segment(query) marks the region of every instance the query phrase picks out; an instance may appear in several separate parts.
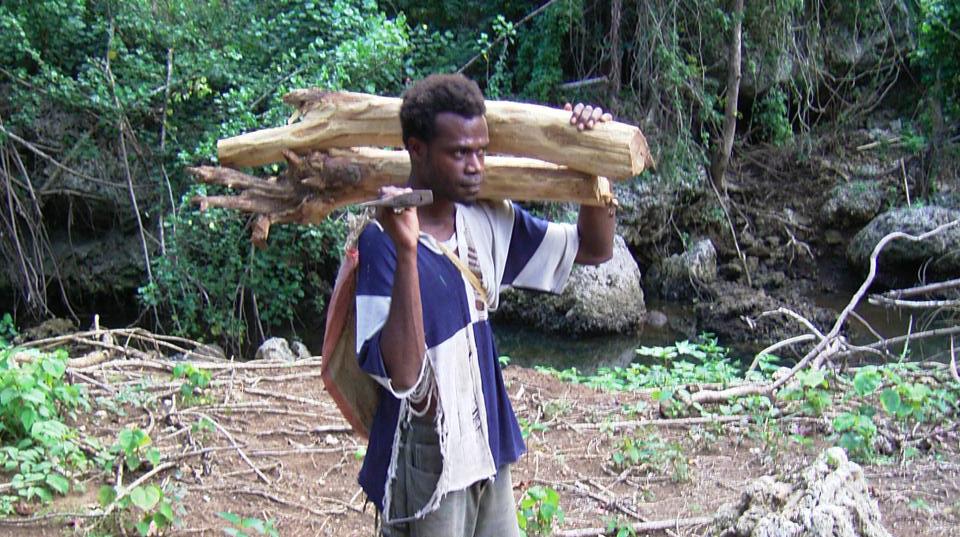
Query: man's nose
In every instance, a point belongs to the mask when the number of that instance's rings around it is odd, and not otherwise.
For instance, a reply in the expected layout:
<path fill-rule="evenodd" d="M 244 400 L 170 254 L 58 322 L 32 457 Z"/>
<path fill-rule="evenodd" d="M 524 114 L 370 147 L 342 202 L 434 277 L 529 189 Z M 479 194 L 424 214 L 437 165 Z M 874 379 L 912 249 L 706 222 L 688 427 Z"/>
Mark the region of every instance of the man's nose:
<path fill-rule="evenodd" d="M 483 171 L 484 167 L 484 159 L 482 153 L 478 152 L 470 152 L 467 157 L 465 168 L 465 171 L 469 173 L 479 173 Z"/>

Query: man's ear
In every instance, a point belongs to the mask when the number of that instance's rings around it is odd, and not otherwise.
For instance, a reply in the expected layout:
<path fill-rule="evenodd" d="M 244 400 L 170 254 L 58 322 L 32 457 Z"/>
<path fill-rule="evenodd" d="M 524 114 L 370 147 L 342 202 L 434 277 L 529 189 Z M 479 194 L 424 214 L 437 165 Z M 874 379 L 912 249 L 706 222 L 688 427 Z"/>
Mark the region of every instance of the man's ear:
<path fill-rule="evenodd" d="M 412 160 L 420 162 L 426 157 L 427 145 L 423 140 L 412 136 L 407 139 L 406 148 Z"/>

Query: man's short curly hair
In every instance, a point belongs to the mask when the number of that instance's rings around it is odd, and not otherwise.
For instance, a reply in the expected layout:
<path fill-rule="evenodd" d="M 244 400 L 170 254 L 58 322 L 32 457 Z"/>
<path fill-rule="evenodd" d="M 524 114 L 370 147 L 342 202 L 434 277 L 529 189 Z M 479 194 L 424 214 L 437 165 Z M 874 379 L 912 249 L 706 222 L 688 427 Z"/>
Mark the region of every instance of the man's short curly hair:
<path fill-rule="evenodd" d="M 400 113 L 403 141 L 406 146 L 410 137 L 416 137 L 428 143 L 432 141 L 435 135 L 435 118 L 439 113 L 451 112 L 467 118 L 485 115 L 485 106 L 483 94 L 475 82 L 459 74 L 434 74 L 415 83 L 404 92 Z"/>

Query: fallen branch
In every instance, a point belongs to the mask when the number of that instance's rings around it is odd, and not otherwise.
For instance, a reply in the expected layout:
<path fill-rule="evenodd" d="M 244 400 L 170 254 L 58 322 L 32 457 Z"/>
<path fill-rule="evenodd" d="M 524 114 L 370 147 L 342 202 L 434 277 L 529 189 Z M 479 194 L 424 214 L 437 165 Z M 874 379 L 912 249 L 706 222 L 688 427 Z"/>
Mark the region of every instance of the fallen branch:
<path fill-rule="evenodd" d="M 181 414 L 188 415 L 192 415 L 207 419 L 211 423 L 227 438 L 238 454 L 245 463 L 252 468 L 259 478 L 267 484 L 271 484 L 271 482 L 249 458 L 230 433 L 218 422 L 209 417 L 207 414 L 191 411 L 182 411 Z"/>
<path fill-rule="evenodd" d="M 662 531 L 677 529 L 686 527 L 706 525 L 713 522 L 713 517 L 697 517 L 695 518 L 680 518 L 669 520 L 663 520 L 634 523 L 629 525 L 635 533 Z M 553 534 L 558 537 L 593 537 L 601 535 L 615 535 L 616 528 L 608 530 L 606 527 L 597 527 L 595 528 L 586 528 L 566 530 L 560 531 Z"/>

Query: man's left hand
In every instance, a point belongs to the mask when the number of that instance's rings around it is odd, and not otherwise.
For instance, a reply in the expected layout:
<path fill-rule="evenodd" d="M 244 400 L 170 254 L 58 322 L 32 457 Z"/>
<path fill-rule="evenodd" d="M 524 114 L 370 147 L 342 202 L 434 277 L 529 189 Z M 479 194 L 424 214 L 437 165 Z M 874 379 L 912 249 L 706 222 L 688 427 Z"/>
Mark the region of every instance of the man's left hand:
<path fill-rule="evenodd" d="M 611 113 L 604 113 L 602 108 L 579 103 L 574 106 L 567 102 L 564 106 L 564 110 L 572 112 L 570 120 L 570 125 L 576 125 L 578 131 L 588 130 L 593 128 L 598 123 L 607 122 L 613 119 Z"/>

